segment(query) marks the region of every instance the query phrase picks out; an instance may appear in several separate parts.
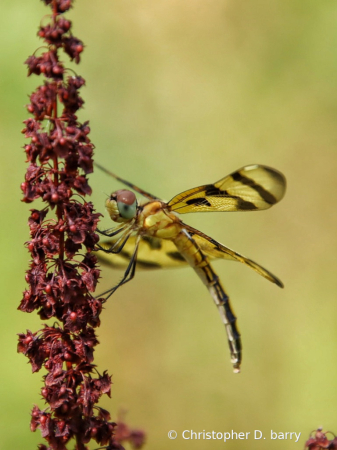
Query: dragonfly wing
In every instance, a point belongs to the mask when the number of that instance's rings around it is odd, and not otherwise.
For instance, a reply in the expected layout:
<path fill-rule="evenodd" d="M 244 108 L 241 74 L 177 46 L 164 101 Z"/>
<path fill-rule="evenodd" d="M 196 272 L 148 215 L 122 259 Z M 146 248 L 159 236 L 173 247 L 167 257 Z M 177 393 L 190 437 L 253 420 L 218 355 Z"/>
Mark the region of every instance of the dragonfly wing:
<path fill-rule="evenodd" d="M 168 204 L 169 209 L 179 213 L 202 212 L 229 211 L 247 211 L 268 209 L 273 205 L 281 200 L 284 195 L 286 187 L 286 181 L 284 176 L 276 170 L 262 165 L 250 165 L 242 168 L 213 184 L 196 187 L 179 194 L 172 199 Z"/>
<path fill-rule="evenodd" d="M 156 237 L 141 236 L 139 243 L 136 268 L 139 269 L 152 269 L 165 268 L 182 267 L 187 266 L 187 262 L 177 249 L 175 245 L 172 241 L 155 238 Z M 102 251 L 97 252 L 98 260 L 102 263 L 111 267 L 119 269 L 125 269 L 128 265 L 130 259 L 133 253 L 137 240 L 137 236 L 131 236 L 124 246 L 122 251 L 118 254 L 106 253 Z M 100 242 L 101 247 L 107 250 L 113 245 L 116 239 L 112 239 Z"/>
<path fill-rule="evenodd" d="M 142 236 L 139 243 L 136 269 L 148 269 L 171 268 L 186 267 L 188 264 L 173 242 L 169 240 L 165 240 L 146 236 Z M 218 259 L 224 259 L 241 262 L 248 266 L 267 279 L 283 288 L 283 284 L 277 277 L 257 263 L 245 257 L 223 245 L 210 237 L 188 225 L 184 224 L 184 227 L 193 238 L 202 252 L 211 260 Z M 115 254 L 102 251 L 97 252 L 97 256 L 100 263 L 118 269 L 126 269 L 135 247 L 137 238 L 136 236 L 131 236 L 126 243 L 121 251 Z M 115 243 L 116 238 L 100 242 L 101 247 L 107 250 Z"/>
<path fill-rule="evenodd" d="M 122 183 L 139 193 L 144 196 L 151 200 L 157 200 L 159 199 L 155 196 L 133 184 L 122 178 L 118 176 L 103 166 L 96 162 L 95 161 L 94 165 L 104 172 L 111 176 Z"/>
<path fill-rule="evenodd" d="M 283 283 L 274 275 L 266 269 L 257 263 L 251 260 L 228 248 L 220 243 L 216 241 L 212 238 L 193 228 L 185 225 L 185 227 L 195 242 L 196 242 L 200 249 L 208 258 L 213 259 L 223 258 L 224 259 L 238 261 L 248 266 L 267 279 L 282 288 L 284 287 Z"/>

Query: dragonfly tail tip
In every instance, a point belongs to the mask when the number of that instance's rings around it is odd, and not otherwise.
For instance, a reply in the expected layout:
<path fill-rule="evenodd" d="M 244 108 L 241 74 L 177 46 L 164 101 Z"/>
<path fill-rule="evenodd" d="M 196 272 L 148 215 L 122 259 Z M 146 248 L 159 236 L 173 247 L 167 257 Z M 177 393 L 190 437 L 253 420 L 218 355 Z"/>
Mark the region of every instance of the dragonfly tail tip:
<path fill-rule="evenodd" d="M 240 367 L 239 365 L 233 365 L 233 373 L 234 373 L 236 374 L 241 372 Z"/>

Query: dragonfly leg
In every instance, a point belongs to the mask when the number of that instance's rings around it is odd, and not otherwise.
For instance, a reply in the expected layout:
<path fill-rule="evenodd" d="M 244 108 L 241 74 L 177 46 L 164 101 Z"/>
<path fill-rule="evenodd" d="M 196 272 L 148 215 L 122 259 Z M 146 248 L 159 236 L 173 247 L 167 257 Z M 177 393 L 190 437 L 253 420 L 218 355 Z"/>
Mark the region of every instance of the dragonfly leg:
<path fill-rule="evenodd" d="M 131 257 L 130 261 L 122 279 L 121 280 L 116 286 L 100 294 L 98 297 L 101 297 L 106 295 L 105 300 L 105 301 L 109 299 L 112 294 L 121 286 L 126 283 L 132 280 L 135 274 L 136 265 L 137 259 L 137 255 L 140 238 L 140 236 L 139 236 L 136 243 L 134 251 Z"/>
<path fill-rule="evenodd" d="M 132 234 L 132 230 L 127 230 L 123 235 L 108 248 L 105 248 L 98 244 L 96 246 L 98 249 L 106 253 L 110 253 L 117 254 L 121 252 L 130 236 Z"/>
<path fill-rule="evenodd" d="M 126 226 L 124 224 L 122 227 L 115 229 L 111 232 L 110 231 L 112 230 L 111 228 L 106 230 L 102 230 L 96 229 L 97 232 L 102 235 L 108 237 L 112 237 L 116 235 L 125 230 Z"/>

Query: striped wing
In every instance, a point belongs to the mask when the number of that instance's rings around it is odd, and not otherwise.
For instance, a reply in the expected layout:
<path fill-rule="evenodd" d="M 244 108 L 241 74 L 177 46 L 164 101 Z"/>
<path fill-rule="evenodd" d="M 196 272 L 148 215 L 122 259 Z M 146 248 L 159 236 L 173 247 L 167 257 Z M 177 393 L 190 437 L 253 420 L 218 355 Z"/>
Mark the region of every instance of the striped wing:
<path fill-rule="evenodd" d="M 137 258 L 137 269 L 151 269 L 180 267 L 187 266 L 187 262 L 177 249 L 172 241 L 160 239 L 153 237 L 142 236 L 139 244 Z M 103 251 L 98 251 L 96 254 L 100 262 L 111 267 L 119 269 L 124 269 L 127 267 L 134 250 L 137 236 L 131 236 L 126 243 L 121 252 L 117 254 L 107 253 Z M 115 241 L 111 239 L 100 243 L 103 248 L 108 249 L 112 246 Z"/>
<path fill-rule="evenodd" d="M 212 238 L 193 228 L 189 226 L 185 226 L 188 232 L 196 243 L 202 252 L 210 259 L 215 259 L 220 258 L 230 260 L 238 261 L 246 265 L 254 270 L 259 274 L 277 285 L 282 288 L 284 287 L 282 282 L 277 277 L 257 263 L 249 259 L 230 249 L 216 241 Z"/>
<path fill-rule="evenodd" d="M 269 208 L 273 205 L 281 200 L 284 195 L 286 187 L 286 181 L 284 176 L 276 170 L 262 165 L 250 165 L 242 168 L 220 180 L 216 183 L 193 188 L 177 195 L 168 204 L 169 209 L 179 213 L 202 212 L 229 211 L 246 211 L 261 210 Z"/>
<path fill-rule="evenodd" d="M 172 241 L 160 239 L 152 237 L 142 236 L 139 245 L 137 259 L 137 269 L 152 269 L 167 268 L 186 267 L 188 264 L 176 247 Z M 241 262 L 248 266 L 267 279 L 283 288 L 282 282 L 269 271 L 253 261 L 226 247 L 208 236 L 189 226 L 185 225 L 188 232 L 197 244 L 201 251 L 207 256 L 209 260 L 220 259 L 224 259 Z M 134 250 L 137 236 L 132 236 L 128 240 L 121 252 L 117 254 L 107 253 L 100 251 L 97 252 L 98 259 L 101 263 L 117 269 L 124 269 L 127 267 Z M 115 241 L 111 239 L 100 243 L 103 248 L 109 249 Z"/>

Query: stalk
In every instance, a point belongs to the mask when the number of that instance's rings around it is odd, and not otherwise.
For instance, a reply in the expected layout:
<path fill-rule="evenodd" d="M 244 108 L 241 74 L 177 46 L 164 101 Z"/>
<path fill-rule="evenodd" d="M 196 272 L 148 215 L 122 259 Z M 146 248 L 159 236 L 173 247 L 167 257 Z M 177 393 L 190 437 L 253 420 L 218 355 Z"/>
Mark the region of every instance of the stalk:
<path fill-rule="evenodd" d="M 60 59 L 60 53 L 64 52 L 78 65 L 84 46 L 83 42 L 71 34 L 72 23 L 63 16 L 72 6 L 74 0 L 42 0 L 51 10 L 51 14 L 39 28 L 38 35 L 44 42 L 44 46 L 27 59 L 28 76 L 33 74 L 44 77 L 43 83 L 31 94 L 27 109 L 31 117 L 24 121 L 25 125 L 23 132 L 29 143 L 24 146 L 28 164 L 25 179 L 21 186 L 24 202 L 29 203 L 41 199 L 45 205 L 42 209 L 31 209 L 29 220 L 30 237 L 27 246 L 32 258 L 26 274 L 27 288 L 18 309 L 24 312 L 37 311 L 42 321 L 48 321 L 38 331 L 19 334 L 18 350 L 28 358 L 34 372 L 46 369 L 41 394 L 46 406 L 42 409 L 35 404 L 31 414 L 31 430 L 40 429 L 44 442 L 37 447 L 41 450 L 66 450 L 71 441 L 75 450 L 86 450 L 88 443 L 92 440 L 107 449 L 123 449 L 122 442 L 130 442 L 134 448 L 140 448 L 144 442 L 144 432 L 131 430 L 123 423 L 117 424 L 111 420 L 110 413 L 97 405 L 101 395 L 111 395 L 111 376 L 105 371 L 101 375 L 94 364 L 94 350 L 98 342 L 95 330 L 99 325 L 103 299 L 93 296 L 100 273 L 95 255 L 91 253 L 99 239 L 96 229 L 100 214 L 95 213 L 92 203 L 84 200 L 91 192 L 87 177 L 93 170 L 93 145 L 89 138 L 90 129 L 88 122 L 80 123 L 76 115 L 84 102 L 78 92 L 86 81 L 80 76 L 71 74 Z"/>

